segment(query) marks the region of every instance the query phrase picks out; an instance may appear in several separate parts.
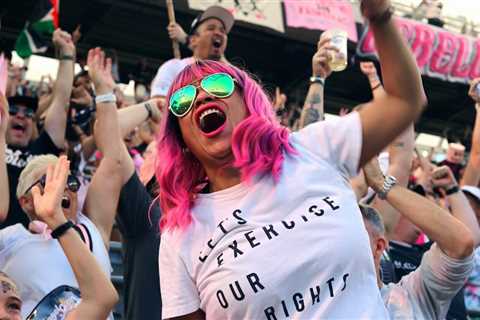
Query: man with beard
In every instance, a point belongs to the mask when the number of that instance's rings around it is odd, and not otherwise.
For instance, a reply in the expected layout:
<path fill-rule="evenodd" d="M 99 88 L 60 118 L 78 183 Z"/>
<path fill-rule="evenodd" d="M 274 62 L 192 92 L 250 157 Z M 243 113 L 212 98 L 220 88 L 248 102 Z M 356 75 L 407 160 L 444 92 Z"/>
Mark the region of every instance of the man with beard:
<path fill-rule="evenodd" d="M 164 63 L 159 69 L 151 85 L 151 97 L 165 97 L 171 84 L 178 74 L 188 65 L 197 60 L 207 59 L 221 61 L 227 46 L 228 34 L 233 26 L 234 22 L 234 17 L 229 11 L 219 6 L 212 6 L 208 8 L 193 21 L 191 27 L 189 41 L 189 46 L 193 52 L 193 56 L 182 59 L 172 59 Z"/>
<path fill-rule="evenodd" d="M 75 47 L 68 33 L 58 29 L 53 34 L 53 43 L 60 53 L 58 57 L 60 61 L 54 91 L 54 97 L 48 110 L 44 126 L 44 130 L 36 140 L 32 141 L 32 135 L 34 123 L 33 119 L 38 105 L 38 99 L 24 96 L 15 96 L 8 99 L 9 107 L 8 111 L 10 116 L 7 124 L 6 135 L 6 157 L 10 195 L 10 208 L 6 217 L 0 215 L 0 229 L 20 222 L 27 227 L 29 220 L 18 203 L 15 193 L 21 171 L 35 155 L 48 154 L 58 155 L 64 147 L 67 117 L 66 106 L 68 105 L 72 87 L 74 68 Z"/>

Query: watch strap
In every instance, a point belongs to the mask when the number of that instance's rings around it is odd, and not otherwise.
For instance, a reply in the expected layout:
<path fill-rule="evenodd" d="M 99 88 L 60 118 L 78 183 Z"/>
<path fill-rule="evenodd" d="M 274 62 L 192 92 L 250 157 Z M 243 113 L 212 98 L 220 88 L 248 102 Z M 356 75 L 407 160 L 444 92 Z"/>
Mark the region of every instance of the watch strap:
<path fill-rule="evenodd" d="M 447 196 L 450 195 L 454 194 L 460 191 L 459 187 L 457 186 L 459 185 L 455 185 L 447 189 L 445 193 L 446 193 Z"/>
<path fill-rule="evenodd" d="M 322 84 L 320 85 L 325 86 L 325 79 L 321 77 L 317 76 L 312 76 L 309 78 L 310 84 L 317 83 Z"/>
<path fill-rule="evenodd" d="M 59 226 L 54 230 L 53 230 L 51 234 L 52 238 L 58 239 L 60 237 L 67 231 L 74 226 L 74 223 L 71 221 L 69 220 L 63 224 Z"/>

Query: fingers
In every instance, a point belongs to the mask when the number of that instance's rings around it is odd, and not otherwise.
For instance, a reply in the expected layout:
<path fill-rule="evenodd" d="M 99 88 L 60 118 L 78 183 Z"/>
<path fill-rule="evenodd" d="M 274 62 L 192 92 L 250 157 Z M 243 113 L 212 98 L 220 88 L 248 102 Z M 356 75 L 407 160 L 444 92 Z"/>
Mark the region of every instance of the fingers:
<path fill-rule="evenodd" d="M 53 165 L 49 165 L 47 168 L 46 177 L 46 185 L 48 185 L 53 180 L 54 176 L 54 169 L 55 169 Z"/>
<path fill-rule="evenodd" d="M 112 66 L 112 60 L 111 58 L 107 58 L 106 60 L 105 71 L 106 73 L 111 74 Z"/>
<path fill-rule="evenodd" d="M 37 206 L 37 204 L 40 198 L 41 198 L 41 194 L 40 189 L 38 186 L 35 186 L 31 189 L 31 193 L 33 198 L 34 206 Z"/>

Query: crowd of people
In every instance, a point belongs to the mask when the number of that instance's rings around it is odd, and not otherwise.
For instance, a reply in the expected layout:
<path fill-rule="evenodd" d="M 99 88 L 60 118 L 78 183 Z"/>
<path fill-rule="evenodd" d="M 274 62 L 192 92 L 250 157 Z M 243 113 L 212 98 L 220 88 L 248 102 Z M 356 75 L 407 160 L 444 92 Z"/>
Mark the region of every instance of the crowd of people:
<path fill-rule="evenodd" d="M 108 252 L 112 238 L 122 239 L 124 282 L 124 319 L 366 319 L 465 319 L 480 311 L 480 212 L 480 78 L 473 81 L 468 92 L 477 110 L 468 162 L 465 147 L 453 140 L 443 163 L 434 163 L 416 150 L 414 125 L 427 103 L 417 63 L 392 21 L 393 14 L 389 0 L 362 0 L 361 11 L 374 33 L 381 69 L 371 62 L 360 62 L 360 69 L 372 89 L 372 101 L 342 111 L 339 118 L 324 120 L 324 89 L 332 72 L 329 61 L 340 52 L 324 32 L 311 59 L 312 74 L 304 104 L 296 116 L 287 105 L 287 97 L 278 90 L 270 98 L 251 74 L 231 64 L 224 54 L 235 19 L 229 11 L 217 6 L 209 7 L 194 20 L 188 34 L 175 22 L 168 26 L 169 36 L 191 48 L 192 57 L 170 60 L 161 65 L 150 86 L 150 98 L 139 93 L 137 102 L 129 106 L 116 82 L 117 64 L 100 48 L 89 49 L 83 72 L 74 75 L 77 39 L 58 28 L 52 38 L 60 63 L 55 81 L 45 78 L 36 89 L 22 79 L 24 69 L 12 66 L 6 93 L 0 97 L 0 168 L 0 319 L 113 319 L 112 310 L 120 298 L 109 278 L 112 270 Z"/>

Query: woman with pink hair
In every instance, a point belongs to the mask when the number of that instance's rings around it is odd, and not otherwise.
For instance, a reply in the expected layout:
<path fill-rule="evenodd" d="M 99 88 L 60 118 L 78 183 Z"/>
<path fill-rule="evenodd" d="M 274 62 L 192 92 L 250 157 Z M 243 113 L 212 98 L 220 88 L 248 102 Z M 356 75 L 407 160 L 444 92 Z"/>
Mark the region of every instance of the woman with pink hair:
<path fill-rule="evenodd" d="M 386 146 L 418 117 L 426 101 L 418 71 L 413 58 L 390 18 L 392 14 L 388 0 L 363 0 L 362 9 L 373 30 L 382 65 L 386 94 L 368 103 L 359 111 L 339 119 L 312 124 L 295 133 L 290 133 L 275 121 L 271 103 L 259 85 L 244 72 L 232 66 L 211 61 L 198 62 L 186 68 L 175 80 L 167 97 L 170 106 L 158 139 L 157 177 L 160 187 L 160 200 L 163 213 L 161 223 L 162 237 L 159 258 L 162 300 L 162 318 L 167 319 L 278 319 L 282 318 L 313 319 L 379 319 L 388 317 L 378 289 L 371 251 L 355 196 L 348 182 L 366 162 Z M 393 182 L 390 178 L 383 191 L 387 192 Z"/>

